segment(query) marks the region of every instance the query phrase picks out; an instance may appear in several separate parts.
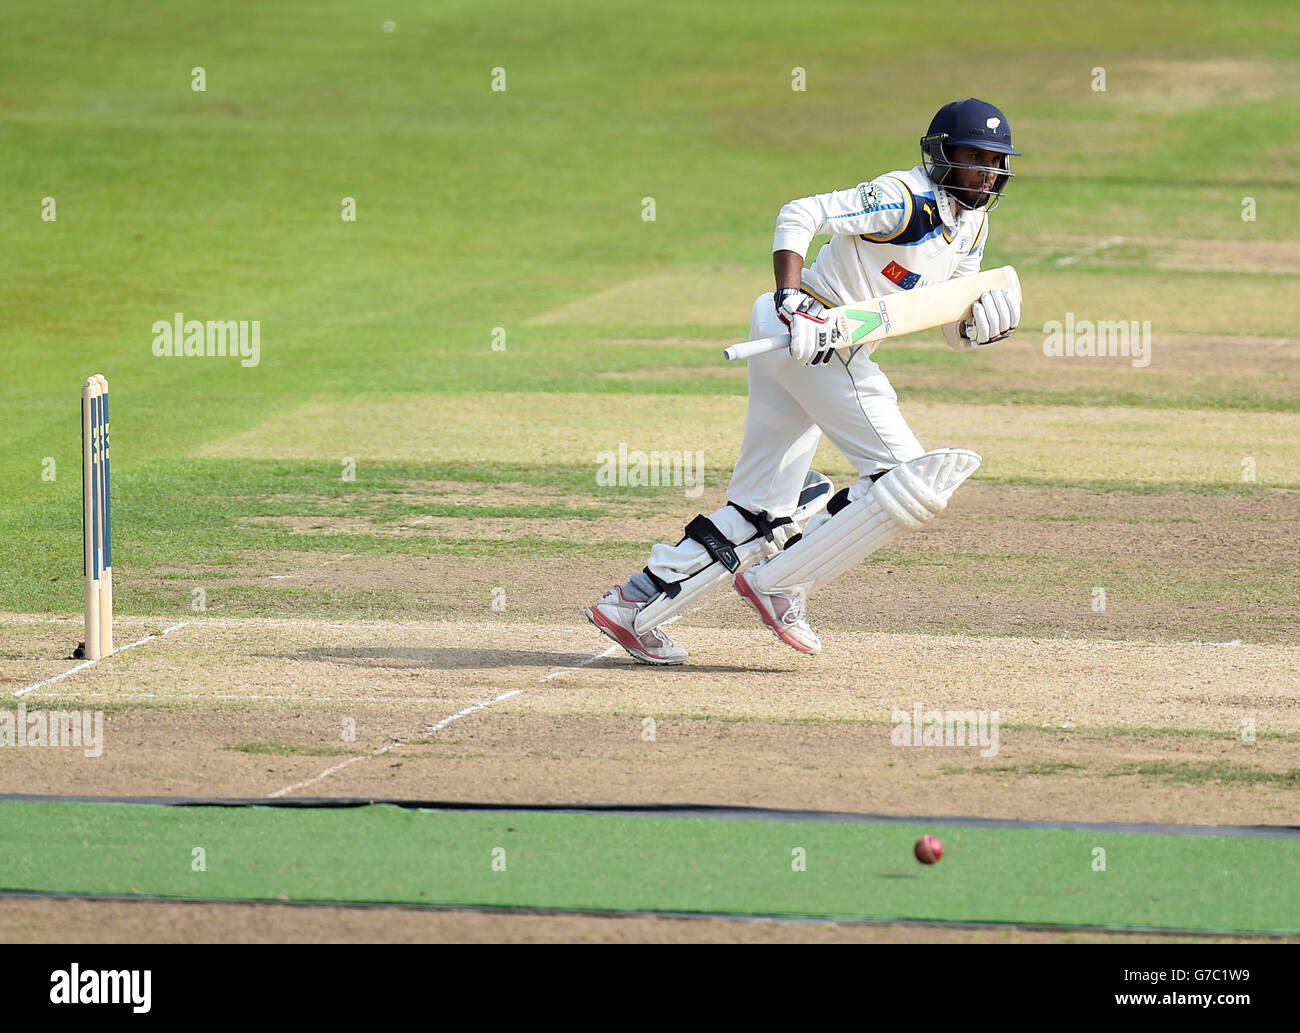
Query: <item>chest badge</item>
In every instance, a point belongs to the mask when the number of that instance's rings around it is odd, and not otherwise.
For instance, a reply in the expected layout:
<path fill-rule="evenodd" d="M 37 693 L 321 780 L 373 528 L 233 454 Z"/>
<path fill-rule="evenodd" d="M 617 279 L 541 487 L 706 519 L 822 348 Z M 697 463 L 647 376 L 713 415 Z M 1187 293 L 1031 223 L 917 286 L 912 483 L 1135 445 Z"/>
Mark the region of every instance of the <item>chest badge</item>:
<path fill-rule="evenodd" d="M 921 276 L 903 267 L 896 262 L 892 261 L 881 271 L 884 277 L 905 290 L 910 290 L 920 282 Z"/>

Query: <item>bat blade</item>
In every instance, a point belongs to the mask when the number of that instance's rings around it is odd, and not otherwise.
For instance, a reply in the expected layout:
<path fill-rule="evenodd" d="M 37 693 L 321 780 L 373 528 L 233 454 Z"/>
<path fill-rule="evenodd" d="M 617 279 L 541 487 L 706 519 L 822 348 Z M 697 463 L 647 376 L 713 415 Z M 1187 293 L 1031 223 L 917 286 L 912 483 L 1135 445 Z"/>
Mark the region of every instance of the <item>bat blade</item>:
<path fill-rule="evenodd" d="M 1020 289 L 1018 278 L 1013 267 L 1008 265 L 967 277 L 951 279 L 935 285 L 919 287 L 835 308 L 828 313 L 840 337 L 834 345 L 838 349 L 867 345 L 871 351 L 882 340 L 916 332 L 971 318 L 973 303 L 986 291 L 994 289 Z M 724 356 L 730 361 L 789 347 L 789 334 L 734 345 L 724 350 Z"/>

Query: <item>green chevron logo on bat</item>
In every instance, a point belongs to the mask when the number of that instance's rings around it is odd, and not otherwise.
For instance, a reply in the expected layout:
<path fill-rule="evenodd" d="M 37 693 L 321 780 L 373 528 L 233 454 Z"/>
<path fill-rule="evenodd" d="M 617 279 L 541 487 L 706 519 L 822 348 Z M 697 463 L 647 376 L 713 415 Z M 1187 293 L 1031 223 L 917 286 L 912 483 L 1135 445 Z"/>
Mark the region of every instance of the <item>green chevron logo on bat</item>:
<path fill-rule="evenodd" d="M 855 343 L 880 326 L 882 321 L 878 313 L 853 310 L 846 310 L 845 315 L 849 318 L 862 323 L 852 334 L 850 339 Z"/>

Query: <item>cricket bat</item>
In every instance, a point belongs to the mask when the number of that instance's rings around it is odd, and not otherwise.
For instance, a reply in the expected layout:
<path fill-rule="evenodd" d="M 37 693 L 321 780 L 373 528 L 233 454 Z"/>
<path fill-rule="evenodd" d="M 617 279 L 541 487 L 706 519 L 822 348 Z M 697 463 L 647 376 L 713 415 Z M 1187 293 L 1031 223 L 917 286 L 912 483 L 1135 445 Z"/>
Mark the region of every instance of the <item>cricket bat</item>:
<path fill-rule="evenodd" d="M 1008 265 L 971 276 L 951 279 L 935 285 L 921 287 L 831 309 L 826 313 L 837 335 L 834 347 L 838 349 L 867 345 L 870 354 L 882 340 L 940 326 L 972 317 L 972 305 L 983 293 L 992 289 L 1012 289 L 1019 293 L 1020 287 L 1014 268 Z M 789 334 L 735 344 L 723 350 L 726 360 L 738 360 L 789 347 Z"/>

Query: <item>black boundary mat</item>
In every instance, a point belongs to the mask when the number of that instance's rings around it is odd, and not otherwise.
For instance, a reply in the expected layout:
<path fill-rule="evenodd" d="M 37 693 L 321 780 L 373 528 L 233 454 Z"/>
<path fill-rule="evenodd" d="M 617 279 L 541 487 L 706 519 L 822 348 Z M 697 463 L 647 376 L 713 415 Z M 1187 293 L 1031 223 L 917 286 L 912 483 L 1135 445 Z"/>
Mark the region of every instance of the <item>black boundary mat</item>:
<path fill-rule="evenodd" d="M 1244 826 L 1061 822 L 952 816 L 883 815 L 841 812 L 698 804 L 539 804 L 450 801 L 418 801 L 406 799 L 309 797 L 301 798 L 260 798 L 121 797 L 29 794 L 0 794 L 0 802 L 22 802 L 97 803 L 206 807 L 267 807 L 321 809 L 357 808 L 380 804 L 423 810 L 609 815 L 624 817 L 706 818 L 740 820 L 843 823 L 848 824 L 900 824 L 1002 829 L 1072 830 L 1138 834 L 1300 839 L 1300 826 Z"/>
<path fill-rule="evenodd" d="M 272 908 L 345 908 L 357 910 L 395 910 L 429 912 L 464 912 L 501 915 L 583 917 L 604 919 L 639 918 L 702 920 L 719 920 L 742 923 L 789 925 L 902 926 L 920 928 L 1086 933 L 1140 936 L 1212 938 L 1226 937 L 1256 940 L 1296 941 L 1292 934 L 1248 931 L 1090 925 L 1070 925 L 1024 922 L 990 922 L 932 919 L 837 917 L 729 912 L 697 912 L 634 910 L 601 910 L 489 905 L 427 904 L 405 902 L 299 901 L 264 900 L 241 898 L 192 897 L 15 890 L 0 890 L 0 899 L 103 902 L 107 903 L 136 902 L 188 905 L 239 905 Z"/>

